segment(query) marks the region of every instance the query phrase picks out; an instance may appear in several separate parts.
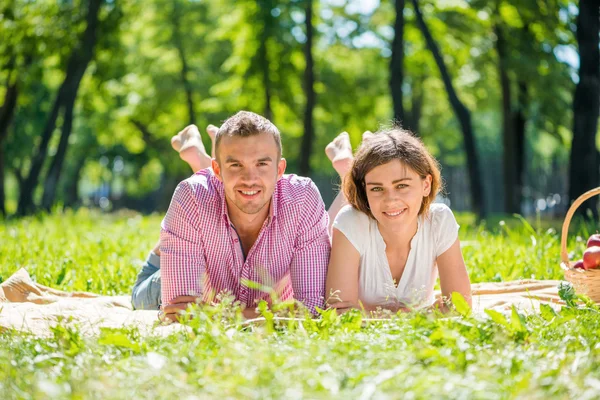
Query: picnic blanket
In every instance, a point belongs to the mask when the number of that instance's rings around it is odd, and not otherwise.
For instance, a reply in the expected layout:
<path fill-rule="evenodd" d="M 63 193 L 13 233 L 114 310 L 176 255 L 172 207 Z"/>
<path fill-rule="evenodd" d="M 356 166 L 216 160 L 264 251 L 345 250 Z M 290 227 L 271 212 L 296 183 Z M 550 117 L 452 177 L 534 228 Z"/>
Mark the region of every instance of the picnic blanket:
<path fill-rule="evenodd" d="M 0 331 L 14 329 L 40 336 L 52 336 L 52 328 L 58 324 L 76 327 L 83 335 L 98 335 L 103 328 L 137 327 L 141 334 L 166 335 L 185 328 L 178 324 L 166 325 L 157 324 L 157 311 L 132 310 L 130 296 L 104 296 L 83 292 L 65 292 L 34 283 L 25 269 L 21 269 L 0 285 Z M 526 313 L 536 312 L 541 304 L 548 304 L 558 309 L 563 304 L 558 294 L 559 280 L 520 280 L 494 283 L 478 283 L 472 285 L 473 299 L 473 311 L 481 314 L 486 308 L 502 312 L 510 310 L 514 306 Z"/>

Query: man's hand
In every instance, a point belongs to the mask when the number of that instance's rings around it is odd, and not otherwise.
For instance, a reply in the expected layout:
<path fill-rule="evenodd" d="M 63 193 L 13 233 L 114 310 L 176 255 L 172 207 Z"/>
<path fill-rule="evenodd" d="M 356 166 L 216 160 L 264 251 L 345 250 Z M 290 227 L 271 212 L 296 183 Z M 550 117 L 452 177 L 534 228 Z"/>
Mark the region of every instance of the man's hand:
<path fill-rule="evenodd" d="M 200 297 L 190 296 L 178 296 L 169 304 L 163 306 L 161 311 L 159 311 L 159 319 L 164 322 L 178 322 L 181 317 L 182 312 L 186 310 L 190 305 L 195 304 L 199 304 L 201 299 Z"/>

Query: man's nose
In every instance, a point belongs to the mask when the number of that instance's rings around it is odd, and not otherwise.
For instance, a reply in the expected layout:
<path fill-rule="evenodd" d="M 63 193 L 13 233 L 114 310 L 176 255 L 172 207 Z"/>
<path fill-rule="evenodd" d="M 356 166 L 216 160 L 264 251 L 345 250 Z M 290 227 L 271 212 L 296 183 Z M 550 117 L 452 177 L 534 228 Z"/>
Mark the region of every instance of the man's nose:
<path fill-rule="evenodd" d="M 246 167 L 248 168 L 244 168 L 242 175 L 242 180 L 245 182 L 253 182 L 257 180 L 258 176 L 258 172 L 257 168 L 253 167 Z"/>

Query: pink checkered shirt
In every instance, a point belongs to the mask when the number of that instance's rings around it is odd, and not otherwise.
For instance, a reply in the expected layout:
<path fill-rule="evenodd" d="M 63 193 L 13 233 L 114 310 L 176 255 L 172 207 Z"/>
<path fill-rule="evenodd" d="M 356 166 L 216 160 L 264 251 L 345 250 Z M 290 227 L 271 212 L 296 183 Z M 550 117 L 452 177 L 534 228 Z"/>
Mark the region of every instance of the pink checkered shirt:
<path fill-rule="evenodd" d="M 214 175 L 211 169 L 205 169 L 180 183 L 175 191 L 168 211 L 162 223 L 161 236 L 161 262 L 162 304 L 168 304 L 176 297 L 182 295 L 200 296 L 205 301 L 212 301 L 216 294 L 225 291 L 234 295 L 236 300 L 248 307 L 254 307 L 260 299 L 270 300 L 270 295 L 253 284 L 245 285 L 245 280 L 273 288 L 281 300 L 294 298 L 302 302 L 311 312 L 315 313 L 315 306 L 323 307 L 326 275 L 330 251 L 330 242 L 328 232 L 328 215 L 316 185 L 310 179 L 286 174 L 277 182 L 271 203 L 270 212 L 255 243 L 244 258 L 241 243 L 228 215 L 223 185 Z"/>

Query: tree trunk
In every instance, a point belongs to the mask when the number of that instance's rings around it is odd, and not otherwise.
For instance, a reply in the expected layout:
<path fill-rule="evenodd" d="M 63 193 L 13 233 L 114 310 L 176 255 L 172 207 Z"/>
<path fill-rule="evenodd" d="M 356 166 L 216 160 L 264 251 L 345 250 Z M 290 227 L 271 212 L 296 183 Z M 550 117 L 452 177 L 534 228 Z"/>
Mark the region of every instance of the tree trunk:
<path fill-rule="evenodd" d="M 270 76 L 270 63 L 268 55 L 268 42 L 270 34 L 271 15 L 269 10 L 263 10 L 264 15 L 263 28 L 261 34 L 261 39 L 258 51 L 258 55 L 262 72 L 263 83 L 265 102 L 263 116 L 269 120 L 272 121 L 273 116 L 271 106 L 271 92 L 272 92 Z"/>
<path fill-rule="evenodd" d="M 305 53 L 306 67 L 304 77 L 304 85 L 306 97 L 306 106 L 304 116 L 304 134 L 302 139 L 299 170 L 300 175 L 307 176 L 311 173 L 310 164 L 310 158 L 312 151 L 312 144 L 314 137 L 313 114 L 316 98 L 314 88 L 314 79 L 312 47 L 313 37 L 312 12 L 312 0 L 308 0 L 305 11 L 306 33 Z"/>
<path fill-rule="evenodd" d="M 422 85 L 423 85 L 423 77 L 418 77 L 413 79 L 411 86 L 411 108 L 406 111 L 407 128 L 408 128 L 416 135 L 420 135 L 420 120 L 422 113 L 423 102 L 424 96 Z"/>
<path fill-rule="evenodd" d="M 410 130 L 415 128 L 408 126 L 403 105 L 404 57 L 404 14 L 405 0 L 395 0 L 395 5 L 396 17 L 394 25 L 394 37 L 392 43 L 392 54 L 389 68 L 390 78 L 389 84 L 392 96 L 394 113 L 394 120 Z"/>
<path fill-rule="evenodd" d="M 87 24 L 79 45 L 73 51 L 67 65 L 66 75 L 58 93 L 42 134 L 42 138 L 35 154 L 32 158 L 30 171 L 22 186 L 19 199 L 18 214 L 23 215 L 33 211 L 33 195 L 38 183 L 40 173 L 47 155 L 48 147 L 60 111 L 66 103 L 70 103 L 72 97 L 74 103 L 80 82 L 92 58 L 96 40 L 99 10 L 103 0 L 90 0 L 86 19 Z M 63 154 L 57 153 L 48 174 L 49 178 L 56 176 L 56 183 L 60 176 L 60 172 L 68 143 L 68 137 L 71 131 L 70 126 L 67 130 L 63 129 L 60 142 L 65 142 Z M 64 124 L 70 124 L 73 122 L 68 120 L 66 111 Z M 54 200 L 49 193 L 45 202 L 47 207 L 47 201 Z M 59 152 L 61 147 L 59 143 Z"/>
<path fill-rule="evenodd" d="M 16 109 L 18 94 L 17 76 L 13 78 L 13 72 L 16 61 L 14 55 L 9 62 L 9 70 L 7 82 L 8 82 L 5 94 L 4 102 L 0 108 L 0 214 L 6 217 L 5 200 L 5 171 L 4 142 L 8 134 L 9 127 L 11 123 Z"/>
<path fill-rule="evenodd" d="M 459 121 L 463 135 L 468 167 L 471 195 L 471 201 L 473 210 L 479 219 L 485 216 L 483 187 L 481 178 L 481 174 L 476 146 L 476 141 L 473 130 L 470 111 L 466 107 L 460 100 L 453 86 L 450 76 L 437 45 L 426 25 L 417 0 L 412 0 L 418 25 L 424 36 L 428 47 L 432 53 L 441 75 L 452 107 Z"/>
<path fill-rule="evenodd" d="M 69 96 L 66 104 L 64 105 L 65 109 L 63 121 L 61 137 L 57 151 L 51 163 L 51 165 L 44 182 L 44 190 L 42 200 L 42 208 L 47 211 L 50 211 L 55 199 L 63 163 L 65 158 L 68 145 L 68 139 L 72 130 L 73 112 L 76 94 L 74 93 Z"/>
<path fill-rule="evenodd" d="M 4 149 L 2 143 L 0 143 L 0 215 L 5 217 L 7 215 L 5 205 L 6 198 L 5 191 L 5 168 Z"/>
<path fill-rule="evenodd" d="M 518 193 L 519 211 L 523 193 L 523 182 L 525 174 L 525 142 L 527 118 L 526 111 L 527 111 L 529 102 L 528 97 L 528 86 L 525 81 L 519 80 L 518 85 L 518 106 L 513 115 L 515 137 L 516 163 L 516 183 L 515 187 Z"/>
<path fill-rule="evenodd" d="M 597 187 L 600 183 L 599 162 L 596 144 L 600 103 L 600 90 L 599 9 L 597 1 L 593 0 L 580 0 L 579 13 L 577 20 L 577 39 L 580 57 L 579 80 L 575 91 L 573 103 L 573 135 L 570 158 L 569 181 L 569 198 L 571 202 L 587 190 Z M 594 197 L 579 207 L 578 212 L 586 217 L 590 211 L 595 219 L 598 218 L 597 197 Z"/>
<path fill-rule="evenodd" d="M 186 98 L 189 118 L 189 124 L 196 124 L 195 108 L 193 98 L 193 89 L 188 77 L 189 69 L 181 35 L 180 27 L 181 23 L 181 15 L 178 1 L 173 1 L 173 8 L 172 20 L 173 26 L 173 40 L 181 61 L 181 69 L 180 73 L 183 86 L 186 94 Z"/>
<path fill-rule="evenodd" d="M 79 197 L 78 197 L 80 177 L 87 158 L 86 156 L 81 156 L 77 161 L 73 175 L 70 180 L 66 188 L 65 199 L 65 207 L 72 208 L 77 208 L 79 204 Z"/>
<path fill-rule="evenodd" d="M 502 111 L 502 132 L 503 154 L 503 170 L 504 212 L 512 214 L 515 213 L 520 213 L 520 193 L 517 187 L 517 153 L 516 134 L 515 130 L 516 126 L 513 119 L 511 83 L 508 73 L 508 58 L 505 39 L 501 27 L 496 24 L 494 29 L 497 39 L 495 44 L 498 57 L 498 69 L 500 80 Z"/>

